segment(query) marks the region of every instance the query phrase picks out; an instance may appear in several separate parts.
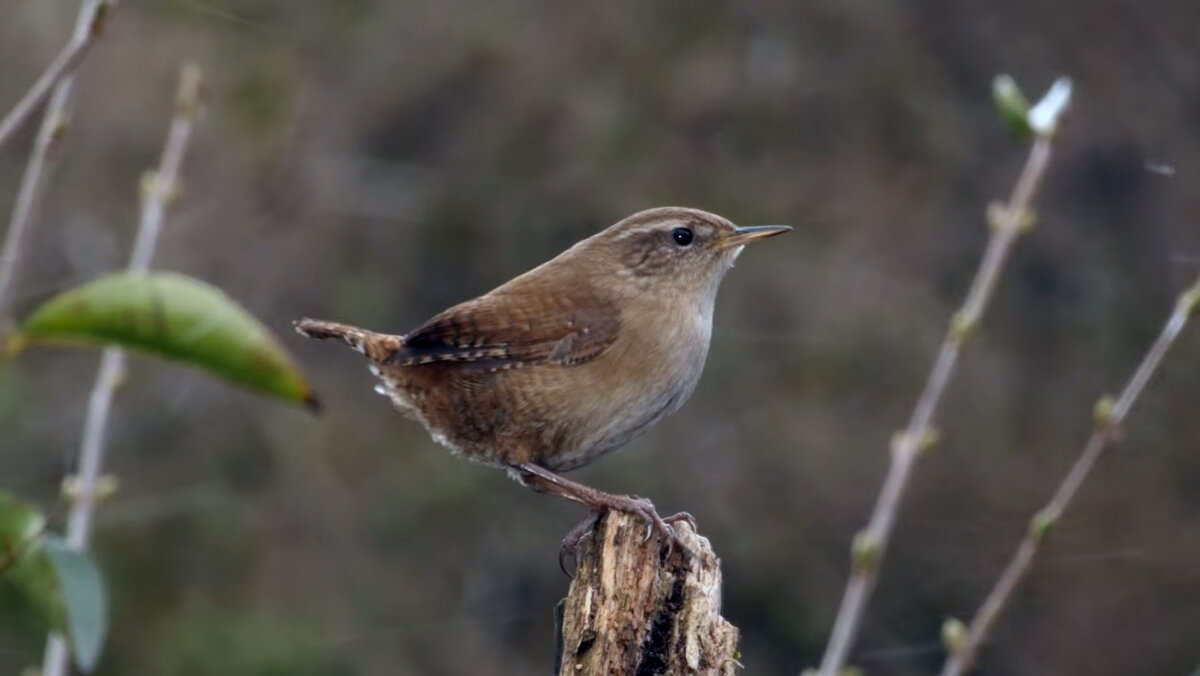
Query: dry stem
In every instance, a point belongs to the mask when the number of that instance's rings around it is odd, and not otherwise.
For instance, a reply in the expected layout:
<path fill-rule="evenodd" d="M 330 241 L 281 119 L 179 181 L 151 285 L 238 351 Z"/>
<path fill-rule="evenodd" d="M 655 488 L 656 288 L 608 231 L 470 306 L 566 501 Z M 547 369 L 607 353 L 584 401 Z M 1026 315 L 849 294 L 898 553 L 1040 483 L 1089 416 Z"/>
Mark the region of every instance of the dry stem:
<path fill-rule="evenodd" d="M 57 58 L 48 73 L 38 80 L 34 87 L 5 119 L 0 136 L 0 145 L 10 132 L 18 126 L 22 118 L 36 108 L 39 87 L 47 88 L 56 81 L 51 99 L 36 137 L 33 151 L 22 178 L 0 256 L 0 330 L 10 319 L 17 268 L 23 252 L 25 240 L 34 218 L 37 203 L 50 155 L 68 124 L 74 87 L 73 69 L 85 55 L 89 45 L 93 43 L 105 15 L 116 3 L 111 0 L 82 0 L 71 40 L 63 54 Z M 54 74 L 55 65 L 61 61 L 60 73 Z M 22 106 L 29 109 L 22 114 Z"/>
<path fill-rule="evenodd" d="M 981 319 L 1014 243 L 1027 228 L 1031 220 L 1030 204 L 1051 156 L 1051 135 L 1044 134 L 1036 137 L 1027 161 L 1007 205 L 1001 208 L 989 210 L 991 233 L 987 248 L 964 304 L 954 318 L 940 349 L 923 391 L 905 430 L 893 439 L 889 470 L 867 527 L 856 535 L 852 555 L 852 570 L 820 669 L 821 676 L 835 676 L 844 665 L 859 628 L 865 608 L 875 584 L 880 564 L 893 531 L 899 508 L 917 459 L 936 436 L 931 423 L 966 341 Z"/>
<path fill-rule="evenodd" d="M 177 192 L 177 181 L 184 153 L 198 109 L 202 78 L 200 70 L 192 65 L 185 65 L 182 70 L 173 119 L 168 133 L 158 171 L 142 181 L 142 205 L 138 229 L 128 269 L 132 272 L 145 272 L 149 267 L 166 212 Z M 79 456 L 78 490 L 68 517 L 67 540 L 74 548 L 85 549 L 88 545 L 97 502 L 96 487 L 102 469 L 105 433 L 114 395 L 124 372 L 124 352 L 116 348 L 106 348 L 103 353 L 96 380 L 90 396 Z M 41 676 L 63 676 L 66 672 L 66 645 L 60 637 L 52 635 L 48 642 Z"/>
<path fill-rule="evenodd" d="M 970 669 L 982 643 L 987 638 L 994 623 L 1010 602 L 1015 589 L 1028 573 L 1045 537 L 1069 505 L 1092 468 L 1103 452 L 1117 440 L 1122 423 L 1200 302 L 1200 278 L 1180 298 L 1174 310 L 1117 400 L 1103 399 L 1097 404 L 1094 431 L 1078 457 L 1048 503 L 1032 518 L 1026 534 L 1011 560 L 977 612 L 965 634 L 957 640 L 948 641 L 948 657 L 941 672 L 942 676 L 959 676 Z"/>
<path fill-rule="evenodd" d="M 90 14 L 80 14 L 88 19 L 81 29 L 77 29 L 70 40 L 26 93 L 0 122 L 0 146 L 4 145 L 22 124 L 50 94 L 54 85 L 74 71 L 82 61 L 100 34 L 104 21 L 111 6 L 102 0 L 96 3 Z"/>

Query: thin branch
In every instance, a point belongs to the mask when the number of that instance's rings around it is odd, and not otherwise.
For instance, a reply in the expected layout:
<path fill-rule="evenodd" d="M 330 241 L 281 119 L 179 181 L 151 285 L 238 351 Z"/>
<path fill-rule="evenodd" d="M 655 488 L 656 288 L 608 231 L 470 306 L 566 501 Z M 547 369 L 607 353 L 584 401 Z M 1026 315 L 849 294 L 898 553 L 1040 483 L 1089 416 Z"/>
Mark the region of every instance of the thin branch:
<path fill-rule="evenodd" d="M 865 608 L 876 583 L 880 566 L 892 534 L 901 503 L 917 460 L 937 438 L 931 424 L 964 346 L 978 324 L 993 293 L 1014 243 L 1033 221 L 1030 205 L 1050 159 L 1054 126 L 1069 100 L 1069 84 L 1063 81 L 1050 92 L 1066 89 L 1066 97 L 1056 105 L 1048 123 L 1044 121 L 1037 133 L 1027 161 L 1006 206 L 990 206 L 988 214 L 991 233 L 987 247 L 966 299 L 952 321 L 921 395 L 906 428 L 892 440 L 889 470 L 868 525 L 855 536 L 852 548 L 852 570 L 819 671 L 822 676 L 835 676 L 844 666 L 861 624 Z"/>
<path fill-rule="evenodd" d="M 0 147 L 11 138 L 24 122 L 50 94 L 55 84 L 74 71 L 82 61 L 101 33 L 106 18 L 111 7 L 107 2 L 101 1 L 96 4 L 88 19 L 85 30 L 77 31 L 27 92 L 0 122 Z"/>
<path fill-rule="evenodd" d="M 66 61 L 66 67 L 53 78 L 41 77 L 31 93 L 35 93 L 44 80 L 47 85 L 55 83 L 48 106 L 36 137 L 33 151 L 22 178 L 0 256 L 0 330 L 10 320 L 17 269 L 24 250 L 25 241 L 33 221 L 49 159 L 68 125 L 74 88 L 73 67 L 81 60 L 99 32 L 104 17 L 115 5 L 115 0 L 82 0 L 71 40 L 64 52 L 56 61 Z M 36 98 L 27 94 L 17 108 L 5 118 L 5 127 L 12 120 L 12 129 L 16 128 L 22 118 L 36 108 Z M 28 112 L 21 114 L 20 110 L 25 101 L 31 101 Z M 11 130 L 5 130 L 0 136 L 1 144 Z"/>
<path fill-rule="evenodd" d="M 949 654 L 941 672 L 942 676 L 958 676 L 967 672 L 972 666 L 979 649 L 988 636 L 995 622 L 1008 605 L 1016 588 L 1027 575 L 1046 535 L 1059 520 L 1102 453 L 1117 441 L 1123 421 L 1200 303 L 1200 278 L 1181 296 L 1159 335 L 1146 354 L 1123 391 L 1115 402 L 1108 398 L 1102 399 L 1096 406 L 1095 429 L 1078 457 L 1048 503 L 1032 518 L 1026 534 L 1011 560 L 977 612 L 969 628 L 964 628 L 954 620 L 949 621 L 944 631 Z"/>
<path fill-rule="evenodd" d="M 167 210 L 177 193 L 177 181 L 185 150 L 198 110 L 203 75 L 195 65 L 185 65 L 182 70 L 174 114 L 164 147 L 159 169 L 142 180 L 142 205 L 138 229 L 128 269 L 132 272 L 145 272 L 149 267 Z M 81 550 L 88 546 L 97 503 L 97 485 L 101 477 L 107 424 L 114 396 L 125 369 L 124 352 L 116 348 L 106 348 L 103 353 L 96 380 L 90 396 L 80 450 L 78 475 L 75 482 L 77 487 L 68 517 L 67 540 L 70 545 Z M 66 672 L 66 645 L 60 637 L 53 634 L 48 642 L 41 676 L 63 676 Z"/>

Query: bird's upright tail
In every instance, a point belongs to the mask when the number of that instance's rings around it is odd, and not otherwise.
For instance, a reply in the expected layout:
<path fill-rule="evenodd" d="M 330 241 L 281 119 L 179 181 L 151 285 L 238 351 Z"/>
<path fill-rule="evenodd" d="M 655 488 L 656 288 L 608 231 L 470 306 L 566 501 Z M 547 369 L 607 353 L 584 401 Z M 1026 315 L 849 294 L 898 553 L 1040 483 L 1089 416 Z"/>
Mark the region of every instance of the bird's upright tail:
<path fill-rule="evenodd" d="M 402 347 L 402 336 L 379 333 L 340 323 L 309 319 L 298 320 L 294 325 L 297 332 L 307 337 L 322 340 L 338 340 L 377 363 L 382 363 Z"/>

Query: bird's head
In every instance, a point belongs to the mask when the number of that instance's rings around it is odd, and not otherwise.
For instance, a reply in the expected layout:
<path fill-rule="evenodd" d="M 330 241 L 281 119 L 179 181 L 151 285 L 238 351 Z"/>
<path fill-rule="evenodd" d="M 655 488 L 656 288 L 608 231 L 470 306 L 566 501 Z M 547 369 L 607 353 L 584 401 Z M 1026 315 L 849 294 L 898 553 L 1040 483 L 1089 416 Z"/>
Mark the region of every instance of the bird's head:
<path fill-rule="evenodd" d="M 695 209 L 679 207 L 661 207 L 633 214 L 582 243 L 590 250 L 588 255 L 595 258 L 614 275 L 631 279 L 642 293 L 648 290 L 682 294 L 706 294 L 711 298 L 720 282 L 746 244 L 789 231 L 791 227 L 780 225 L 748 226 L 739 227 L 721 216 Z"/>

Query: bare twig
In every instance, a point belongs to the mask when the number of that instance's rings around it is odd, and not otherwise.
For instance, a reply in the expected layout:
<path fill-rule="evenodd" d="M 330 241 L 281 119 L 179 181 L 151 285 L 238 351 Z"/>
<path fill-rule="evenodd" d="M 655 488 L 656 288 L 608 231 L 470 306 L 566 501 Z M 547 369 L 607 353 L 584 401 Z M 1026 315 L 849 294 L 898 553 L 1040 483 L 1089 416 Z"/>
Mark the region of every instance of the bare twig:
<path fill-rule="evenodd" d="M 66 63 L 55 75 L 53 63 L 49 72 L 52 77 L 43 76 L 12 113 L 5 118 L 0 135 L 0 145 L 24 117 L 36 109 L 37 99 L 45 94 L 31 96 L 44 84 L 46 88 L 55 83 L 49 104 L 35 140 L 34 148 L 22 178 L 0 256 L 0 331 L 10 319 L 12 299 L 18 265 L 22 256 L 25 240 L 32 223 L 44 176 L 51 153 L 67 126 L 74 88 L 73 69 L 83 57 L 99 32 L 104 17 L 115 5 L 115 0 L 82 0 L 71 40 L 64 52 L 54 61 Z M 27 112 L 19 112 L 28 101 Z"/>
<path fill-rule="evenodd" d="M 22 124 L 50 94 L 55 84 L 71 73 L 82 61 L 101 33 L 105 19 L 112 5 L 102 0 L 94 5 L 83 30 L 77 30 L 69 41 L 27 92 L 0 122 L 0 146 L 4 145 Z"/>
<path fill-rule="evenodd" d="M 876 582 L 880 565 L 894 528 L 899 508 L 917 460 L 937 439 L 931 423 L 965 344 L 977 326 L 993 293 L 1013 245 L 1034 220 L 1029 207 L 1051 156 L 1051 144 L 1057 120 L 1066 107 L 1067 99 L 1059 101 L 1049 120 L 1034 128 L 1036 134 L 1030 154 L 1007 205 L 993 205 L 988 212 L 991 235 L 981 263 L 961 309 L 955 314 L 924 388 L 906 428 L 892 439 L 889 470 L 867 526 L 855 536 L 852 548 L 852 569 L 819 672 L 822 676 L 835 676 L 843 668 L 860 626 L 865 608 Z M 1063 84 L 1069 97 L 1069 85 Z"/>
<path fill-rule="evenodd" d="M 182 70 L 173 119 L 168 133 L 158 171 L 144 178 L 141 188 L 142 204 L 139 225 L 128 269 L 132 272 L 145 272 L 150 264 L 167 209 L 177 193 L 177 181 L 184 153 L 198 109 L 202 79 L 201 71 L 193 65 L 185 65 Z M 80 450 L 78 477 L 68 518 L 67 539 L 70 545 L 82 550 L 88 546 L 97 502 L 97 485 L 101 477 L 106 429 L 114 395 L 124 372 L 124 352 L 116 348 L 106 348 L 103 353 L 96 380 L 90 396 Z M 52 635 L 48 642 L 41 676 L 61 676 L 66 673 L 66 646 L 60 637 Z"/>
<path fill-rule="evenodd" d="M 979 649 L 999 616 L 1008 605 L 1016 588 L 1028 573 L 1044 539 L 1070 504 L 1088 474 L 1103 452 L 1118 440 L 1120 428 L 1125 418 L 1200 303 L 1200 278 L 1179 299 L 1174 310 L 1116 401 L 1106 397 L 1096 404 L 1094 431 L 1078 457 L 1048 503 L 1031 520 L 1026 535 L 968 627 L 964 627 L 956 620 L 948 620 L 943 630 L 948 656 L 941 672 L 942 676 L 959 676 L 971 668 Z"/>

